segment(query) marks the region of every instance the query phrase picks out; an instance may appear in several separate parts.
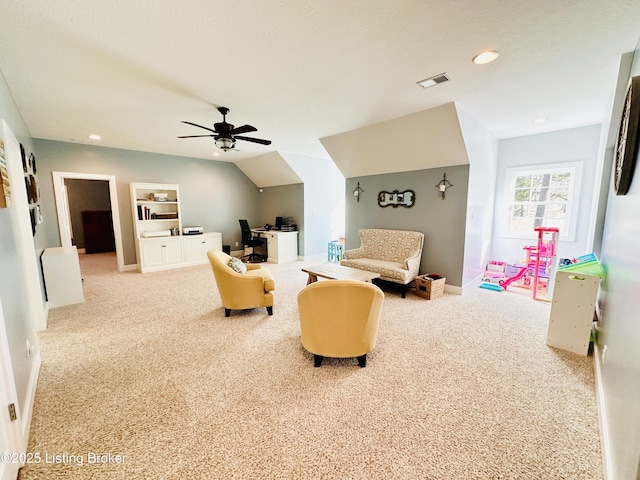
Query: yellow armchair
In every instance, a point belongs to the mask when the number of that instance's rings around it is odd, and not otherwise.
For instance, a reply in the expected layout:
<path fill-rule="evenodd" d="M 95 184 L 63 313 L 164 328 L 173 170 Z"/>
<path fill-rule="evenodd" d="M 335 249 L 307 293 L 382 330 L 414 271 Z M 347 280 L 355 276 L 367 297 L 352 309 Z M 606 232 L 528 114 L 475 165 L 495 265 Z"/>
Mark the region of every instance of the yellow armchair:
<path fill-rule="evenodd" d="M 310 284 L 301 290 L 297 297 L 299 309 L 302 346 L 314 356 L 314 367 L 320 367 L 323 357 L 338 358 L 346 358 L 357 357 L 360 367 L 366 367 L 366 354 L 372 351 L 376 346 L 378 328 L 384 297 L 382 290 L 373 284 L 352 280 L 327 280 Z"/>
<path fill-rule="evenodd" d="M 229 261 L 233 258 L 222 251 L 212 250 L 207 253 L 220 294 L 225 311 L 225 317 L 229 317 L 231 310 L 241 310 L 262 307 L 266 307 L 268 314 L 273 316 L 273 311 L 275 283 L 269 269 L 262 269 L 259 264 L 245 264 L 247 271 L 243 274 L 235 272 L 229 265 Z"/>

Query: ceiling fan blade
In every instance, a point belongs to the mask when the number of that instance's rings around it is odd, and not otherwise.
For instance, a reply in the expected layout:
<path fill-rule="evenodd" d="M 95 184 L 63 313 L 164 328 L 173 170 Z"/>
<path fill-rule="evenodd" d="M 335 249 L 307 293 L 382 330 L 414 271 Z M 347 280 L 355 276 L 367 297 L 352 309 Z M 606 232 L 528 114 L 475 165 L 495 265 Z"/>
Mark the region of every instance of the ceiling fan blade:
<path fill-rule="evenodd" d="M 252 142 L 261 144 L 266 145 L 270 145 L 272 142 L 270 140 L 266 140 L 248 137 L 234 135 L 234 138 L 237 139 Z"/>
<path fill-rule="evenodd" d="M 258 131 L 255 127 L 248 125 L 244 125 L 239 127 L 232 129 L 230 133 L 233 135 L 246 133 Z"/>
<path fill-rule="evenodd" d="M 182 123 L 188 124 L 194 126 L 205 129 L 214 133 L 219 133 L 214 130 L 210 128 L 200 125 L 190 122 L 186 121 L 182 121 Z"/>
<path fill-rule="evenodd" d="M 176 138 L 189 138 L 206 137 L 215 137 L 215 135 L 191 135 L 189 136 L 179 136 Z"/>

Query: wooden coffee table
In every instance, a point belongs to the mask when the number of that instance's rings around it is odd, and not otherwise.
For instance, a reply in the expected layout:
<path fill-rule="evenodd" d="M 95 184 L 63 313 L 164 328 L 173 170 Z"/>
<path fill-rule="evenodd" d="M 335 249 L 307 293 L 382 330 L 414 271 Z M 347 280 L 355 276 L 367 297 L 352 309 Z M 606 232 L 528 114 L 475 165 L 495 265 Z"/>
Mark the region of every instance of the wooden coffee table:
<path fill-rule="evenodd" d="M 320 277 L 328 279 L 355 280 L 366 282 L 370 282 L 372 279 L 380 277 L 380 274 L 349 267 L 333 263 L 327 263 L 319 265 L 303 268 L 302 271 L 309 274 L 307 285 L 317 281 L 319 276 Z"/>

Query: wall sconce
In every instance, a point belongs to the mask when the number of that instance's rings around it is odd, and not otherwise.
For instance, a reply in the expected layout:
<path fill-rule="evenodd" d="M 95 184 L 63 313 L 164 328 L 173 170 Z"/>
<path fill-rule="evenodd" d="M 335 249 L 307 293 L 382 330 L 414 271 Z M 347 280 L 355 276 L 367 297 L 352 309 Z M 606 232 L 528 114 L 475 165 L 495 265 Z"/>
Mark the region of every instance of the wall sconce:
<path fill-rule="evenodd" d="M 360 194 L 364 192 L 363 188 L 362 190 L 358 181 L 357 187 L 353 190 L 353 195 L 357 200 L 357 202 L 359 202 Z"/>
<path fill-rule="evenodd" d="M 443 179 L 434 187 L 438 188 L 442 195 L 442 199 L 444 199 L 446 190 L 454 185 L 449 182 L 446 178 L 446 173 L 443 173 Z"/>

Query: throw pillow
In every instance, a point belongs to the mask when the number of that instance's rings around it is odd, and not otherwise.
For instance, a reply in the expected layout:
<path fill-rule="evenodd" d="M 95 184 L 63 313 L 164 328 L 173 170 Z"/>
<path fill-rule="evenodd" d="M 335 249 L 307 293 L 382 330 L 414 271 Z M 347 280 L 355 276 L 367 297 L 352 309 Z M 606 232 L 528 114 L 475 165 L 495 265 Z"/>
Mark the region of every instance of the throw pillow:
<path fill-rule="evenodd" d="M 229 262 L 228 265 L 231 269 L 240 274 L 242 274 L 246 273 L 247 269 L 245 264 L 240 260 L 238 258 L 232 257 Z"/>

